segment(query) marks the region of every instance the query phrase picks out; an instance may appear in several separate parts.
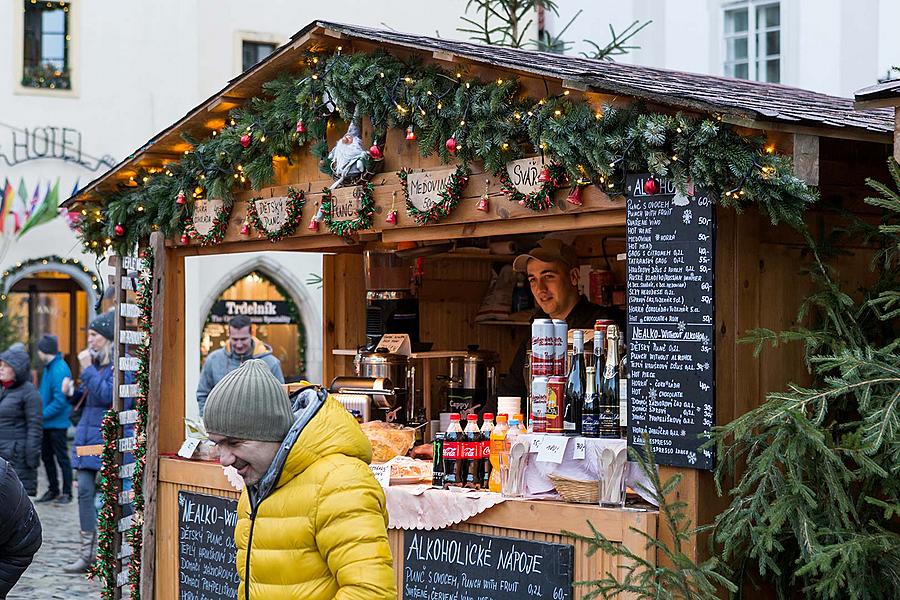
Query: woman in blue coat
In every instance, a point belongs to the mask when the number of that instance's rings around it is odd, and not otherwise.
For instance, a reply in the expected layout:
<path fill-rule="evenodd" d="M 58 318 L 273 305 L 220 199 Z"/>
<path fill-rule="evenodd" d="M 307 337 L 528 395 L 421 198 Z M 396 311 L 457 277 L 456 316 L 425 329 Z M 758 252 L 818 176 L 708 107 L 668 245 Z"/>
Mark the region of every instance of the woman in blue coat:
<path fill-rule="evenodd" d="M 94 560 L 96 548 L 97 511 L 95 501 L 97 475 L 101 468 L 101 456 L 78 456 L 76 448 L 84 446 L 103 445 L 101 425 L 106 412 L 111 408 L 113 393 L 114 330 L 113 313 L 107 312 L 95 318 L 88 327 L 88 350 L 78 355 L 82 365 L 79 387 L 73 392 L 77 398 L 83 398 L 83 412 L 77 427 L 72 452 L 72 465 L 76 470 L 81 541 L 79 556 L 74 563 L 64 569 L 68 572 L 86 572 Z"/>

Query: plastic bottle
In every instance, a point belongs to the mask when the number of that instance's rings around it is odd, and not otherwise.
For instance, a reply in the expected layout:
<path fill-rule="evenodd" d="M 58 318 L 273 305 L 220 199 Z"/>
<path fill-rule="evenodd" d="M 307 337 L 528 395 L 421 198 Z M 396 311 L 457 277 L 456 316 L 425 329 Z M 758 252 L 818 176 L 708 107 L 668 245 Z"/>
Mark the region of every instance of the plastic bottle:
<path fill-rule="evenodd" d="M 482 480 L 481 456 L 481 433 L 477 423 L 478 419 L 478 414 L 469 414 L 467 417 L 467 425 L 463 431 L 462 462 L 461 474 L 465 478 L 464 485 L 467 487 L 474 487 L 479 486 Z"/>
<path fill-rule="evenodd" d="M 527 433 L 527 429 L 524 422 L 524 418 L 523 414 L 519 413 L 513 416 L 513 418 L 509 422 L 511 428 L 512 426 L 512 422 L 515 421 L 517 425 L 518 432 L 523 434 Z"/>
<path fill-rule="evenodd" d="M 443 446 L 444 474 L 444 485 L 449 486 L 458 486 L 464 483 L 461 471 L 462 456 L 463 432 L 460 422 L 460 413 L 451 413 L 450 418 L 450 424 L 446 433 Z"/>
<path fill-rule="evenodd" d="M 521 423 L 516 419 L 514 418 L 509 420 L 509 428 L 505 437 L 504 444 L 505 463 L 508 469 L 509 465 L 509 455 L 510 449 L 520 435 L 520 427 Z M 518 493 L 513 493 L 512 496 L 518 496 Z"/>
<path fill-rule="evenodd" d="M 491 492 L 501 492 L 500 464 L 501 456 L 504 452 L 504 444 L 506 435 L 509 428 L 508 423 L 508 416 L 500 413 L 497 417 L 497 423 L 490 435 L 490 451 L 489 458 L 491 466 L 488 487 Z"/>
<path fill-rule="evenodd" d="M 492 432 L 495 426 L 493 420 L 495 416 L 491 413 L 483 413 L 483 423 L 480 430 L 481 436 L 481 454 L 482 458 L 481 463 L 482 475 L 480 483 L 480 487 L 485 490 L 489 488 L 489 481 L 492 470 L 492 465 L 490 448 Z"/>

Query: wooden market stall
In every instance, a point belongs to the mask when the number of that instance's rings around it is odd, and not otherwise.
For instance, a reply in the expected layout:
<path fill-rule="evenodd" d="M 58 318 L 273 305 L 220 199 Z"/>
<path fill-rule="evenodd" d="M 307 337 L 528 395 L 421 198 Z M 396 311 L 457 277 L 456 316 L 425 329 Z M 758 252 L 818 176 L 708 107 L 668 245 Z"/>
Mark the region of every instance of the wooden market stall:
<path fill-rule="evenodd" d="M 352 372 L 352 359 L 341 350 L 354 350 L 365 342 L 365 287 L 362 252 L 368 249 L 449 242 L 441 253 L 431 253 L 424 261 L 425 274 L 420 291 L 420 335 L 439 351 L 457 350 L 473 343 L 500 353 L 502 373 L 529 329 L 509 324 L 479 324 L 473 319 L 490 280 L 492 263 L 510 260 L 489 251 L 461 253 L 462 241 L 516 241 L 526 246 L 549 233 L 569 233 L 583 262 L 607 261 L 619 282 L 626 283 L 626 265 L 615 257 L 627 251 L 626 201 L 621 194 L 606 195 L 603 177 L 585 175 L 595 184 L 584 187 L 580 206 L 565 200 L 571 184 L 552 191 L 552 202 L 541 211 L 508 200 L 504 180 L 474 160 L 453 211 L 422 225 L 405 208 L 403 169 L 424 170 L 446 179 L 452 171 L 437 154 L 421 155 L 412 129 L 380 129 L 363 114 L 361 140 L 386 135 L 377 145 L 384 161 L 372 179 L 372 221 L 368 227 L 336 236 L 323 221 L 315 231 L 309 224 L 322 218 L 323 189 L 333 184 L 307 146 L 296 145 L 292 157 L 275 157 L 272 183 L 250 190 L 242 165 L 234 171 L 235 203 L 224 218 L 193 238 L 154 236 L 153 335 L 150 381 L 142 561 L 144 598 L 179 598 L 179 491 L 229 498 L 239 497 L 217 464 L 173 459 L 185 437 L 185 304 L 185 261 L 187 257 L 269 250 L 323 253 L 324 382 Z M 203 141 L 226 133 L 233 117 L 229 111 L 245 106 L 251 98 L 275 94 L 263 85 L 280 75 L 302 73 L 325 54 L 388 55 L 421 67 L 438 67 L 461 81 L 505 82 L 516 78 L 522 95 L 554 102 L 576 100 L 587 105 L 598 120 L 614 109 L 709 120 L 746 137 L 765 136 L 767 153 L 792 157 L 796 176 L 817 189 L 826 205 L 859 206 L 863 178 L 880 176 L 891 146 L 893 118 L 885 111 L 854 113 L 851 101 L 780 86 L 477 45 L 315 21 L 272 54 L 69 200 L 69 204 L 100 215 L 112 193 L 138 185 L 145 173 L 166 177 L 181 157 L 195 151 L 187 139 Z M 742 214 L 720 205 L 714 207 L 716 241 L 711 266 L 716 285 L 712 301 L 714 423 L 726 423 L 757 405 L 768 391 L 805 376 L 801 354 L 785 348 L 754 359 L 751 348 L 736 344 L 742 333 L 755 327 L 789 327 L 808 288 L 795 277 L 804 252 L 801 240 L 786 226 L 776 226 L 754 206 L 746 205 Z M 666 539 L 654 513 L 535 501 L 514 501 L 491 508 L 452 528 L 485 535 L 567 544 L 561 529 L 588 533 L 588 519 L 613 541 L 655 561 L 636 530 Z M 678 471 L 683 477 L 677 493 L 693 523 L 709 523 L 722 508 L 709 470 L 663 466 L 663 477 Z M 292 211 L 293 228 L 275 243 L 266 239 L 248 208 L 256 198 L 276 198 L 282 215 Z M 588 559 L 581 541 L 574 544 L 574 580 L 592 579 L 615 570 L 615 559 L 601 552 Z M 439 411 L 431 377 L 444 367 L 438 357 L 423 380 L 428 418 Z M 390 530 L 399 588 L 403 589 L 404 530 Z M 347 129 L 345 122 L 329 121 L 326 148 L 332 148 Z M 828 231 L 830 216 L 813 208 L 809 214 L 817 235 Z M 338 188 L 331 205 L 359 200 Z M 866 269 L 841 269 L 864 285 Z M 610 168 L 624 173 L 626 149 Z M 259 131 L 247 130 L 247 145 L 260 143 Z M 289 202 L 299 190 L 306 198 L 302 208 Z M 744 183 L 739 176 L 732 190 L 737 202 Z M 393 102 L 401 113 L 425 109 Z M 699 543 L 689 550 L 694 557 L 702 554 Z M 299 120 L 296 131 L 314 126 Z M 862 262 L 865 256 L 841 259 Z"/>

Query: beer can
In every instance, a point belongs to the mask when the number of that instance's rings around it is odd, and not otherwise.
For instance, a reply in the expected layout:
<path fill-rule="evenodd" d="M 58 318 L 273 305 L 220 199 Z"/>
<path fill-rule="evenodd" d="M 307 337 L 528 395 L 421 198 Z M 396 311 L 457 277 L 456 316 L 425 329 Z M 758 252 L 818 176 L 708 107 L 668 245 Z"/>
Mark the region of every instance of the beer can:
<path fill-rule="evenodd" d="M 565 432 L 563 419 L 564 399 L 566 382 L 566 378 L 562 376 L 553 376 L 548 378 L 547 388 L 546 429 L 547 433 L 561 434 Z"/>
<path fill-rule="evenodd" d="M 531 351 L 531 376 L 548 376 L 554 374 L 555 362 L 555 348 L 554 327 L 552 319 L 535 319 L 532 324 Z"/>
<path fill-rule="evenodd" d="M 533 433 L 545 433 L 547 428 L 548 377 L 539 376 L 532 379 L 531 392 L 531 424 Z"/>
<path fill-rule="evenodd" d="M 554 355 L 554 371 L 551 375 L 562 376 L 566 376 L 566 355 L 568 347 L 568 326 L 565 320 L 553 319 Z"/>

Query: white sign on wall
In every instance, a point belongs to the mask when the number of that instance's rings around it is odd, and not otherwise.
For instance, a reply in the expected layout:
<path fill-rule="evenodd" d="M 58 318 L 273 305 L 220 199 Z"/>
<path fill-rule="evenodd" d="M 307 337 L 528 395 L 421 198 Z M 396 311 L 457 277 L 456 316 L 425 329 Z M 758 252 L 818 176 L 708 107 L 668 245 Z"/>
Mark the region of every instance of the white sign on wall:
<path fill-rule="evenodd" d="M 332 193 L 333 200 L 331 210 L 331 217 L 334 222 L 353 221 L 359 217 L 359 212 L 362 202 L 362 198 L 366 191 L 365 186 L 356 186 L 351 188 L 341 188 L 335 189 Z"/>
<path fill-rule="evenodd" d="M 287 216 L 289 197 L 274 197 L 272 198 L 263 198 L 255 200 L 255 207 L 261 223 L 264 229 L 270 233 L 277 233 L 284 226 Z"/>
<path fill-rule="evenodd" d="M 222 212 L 224 204 L 223 200 L 215 198 L 210 199 L 201 199 L 196 201 L 192 218 L 194 226 L 198 233 L 204 236 L 208 235 L 212 230 L 214 226 L 214 220 Z"/>
<path fill-rule="evenodd" d="M 543 166 L 539 157 L 531 157 L 510 162 L 506 164 L 506 169 L 513 186 L 521 193 L 527 195 L 539 190 L 542 184 L 538 179 L 541 170 Z"/>
<path fill-rule="evenodd" d="M 414 207 L 421 211 L 428 211 L 436 204 L 440 202 L 440 193 L 445 191 L 456 169 L 451 169 L 414 172 L 407 174 L 407 193 L 409 201 Z"/>

